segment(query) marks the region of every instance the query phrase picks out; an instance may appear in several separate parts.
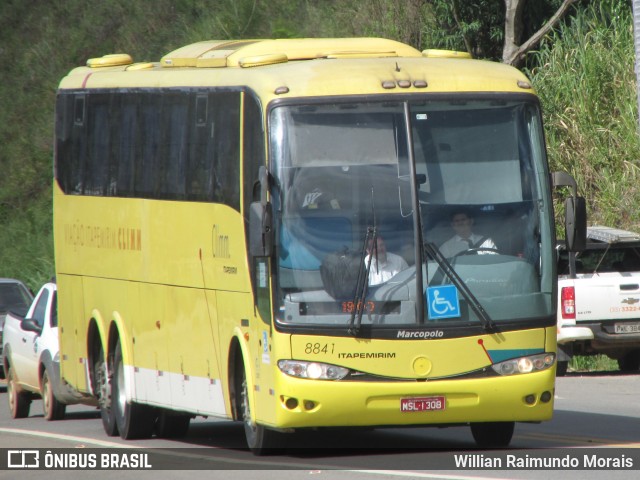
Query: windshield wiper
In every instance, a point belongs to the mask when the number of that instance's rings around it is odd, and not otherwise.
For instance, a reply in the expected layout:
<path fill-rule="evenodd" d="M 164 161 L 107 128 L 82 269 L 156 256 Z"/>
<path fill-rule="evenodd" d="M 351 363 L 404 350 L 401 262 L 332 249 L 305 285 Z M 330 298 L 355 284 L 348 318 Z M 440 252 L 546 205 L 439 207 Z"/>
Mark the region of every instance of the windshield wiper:
<path fill-rule="evenodd" d="M 368 226 L 362 249 L 353 303 L 353 308 L 349 322 L 349 333 L 355 336 L 359 333 L 361 322 L 365 307 L 365 300 L 368 288 L 368 281 L 373 257 L 375 252 L 377 266 L 377 232 L 376 227 Z M 365 262 L 367 247 L 370 243 L 373 247 L 372 251 L 367 262 Z"/>
<path fill-rule="evenodd" d="M 496 331 L 497 327 L 483 307 L 468 287 L 464 281 L 457 273 L 449 262 L 433 242 L 424 243 L 424 247 L 429 256 L 435 260 L 438 265 L 451 280 L 461 293 L 471 308 L 479 318 L 485 331 L 490 332 Z"/>

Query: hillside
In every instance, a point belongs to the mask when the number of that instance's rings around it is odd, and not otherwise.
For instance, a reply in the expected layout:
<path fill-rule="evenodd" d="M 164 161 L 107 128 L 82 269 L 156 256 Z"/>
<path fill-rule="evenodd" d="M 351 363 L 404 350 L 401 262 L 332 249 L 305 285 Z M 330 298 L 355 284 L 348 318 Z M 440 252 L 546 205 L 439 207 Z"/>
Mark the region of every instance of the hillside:
<path fill-rule="evenodd" d="M 355 3 L 324 2 L 317 5 L 291 0 L 273 0 L 261 8 L 252 0 L 225 1 L 215 10 L 204 1 L 184 0 L 99 1 L 67 0 L 63 2 L 6 0 L 0 3 L 0 153 L 0 269 L 0 276 L 19 277 L 35 289 L 54 273 L 51 218 L 51 183 L 53 136 L 53 108 L 57 84 L 62 76 L 91 57 L 123 51 L 131 54 L 136 61 L 158 60 L 165 53 L 181 45 L 204 39 L 301 36 L 376 35 L 410 41 L 409 29 L 398 28 L 413 12 L 397 8 L 404 18 L 368 18 L 362 11 L 354 21 Z M 638 140 L 631 9 L 627 2 L 612 0 L 594 3 L 573 16 L 530 57 L 528 72 L 543 102 L 551 168 L 568 170 L 577 177 L 582 193 L 588 198 L 591 221 L 640 230 L 640 213 L 633 207 L 640 199 L 639 175 L 640 144 Z M 420 45 L 424 48 L 442 45 Z"/>

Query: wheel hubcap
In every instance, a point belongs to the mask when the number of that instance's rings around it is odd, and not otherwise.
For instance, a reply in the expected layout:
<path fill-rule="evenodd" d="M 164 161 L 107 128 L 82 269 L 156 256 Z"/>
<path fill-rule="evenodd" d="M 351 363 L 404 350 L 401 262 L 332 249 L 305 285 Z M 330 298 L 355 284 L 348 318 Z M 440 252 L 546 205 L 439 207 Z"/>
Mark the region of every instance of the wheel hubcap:
<path fill-rule="evenodd" d="M 45 376 L 43 380 L 43 408 L 44 406 L 45 416 L 49 411 L 51 406 L 50 391 L 48 379 L 49 378 Z"/>
<path fill-rule="evenodd" d="M 101 408 L 106 409 L 110 408 L 110 391 L 108 379 L 107 374 L 106 363 L 102 360 L 96 369 L 97 373 L 98 397 L 99 403 Z"/>
<path fill-rule="evenodd" d="M 9 401 L 12 411 L 15 410 L 15 405 L 16 401 L 15 392 L 13 384 L 13 380 L 14 379 L 10 378 L 7 386 L 9 397 Z"/>
<path fill-rule="evenodd" d="M 241 392 L 241 404 L 243 421 L 246 434 L 249 446 L 252 446 L 255 442 L 256 437 L 257 433 L 257 425 L 254 424 L 251 419 L 251 412 L 250 408 L 248 392 L 248 388 L 246 378 L 243 378 Z"/>

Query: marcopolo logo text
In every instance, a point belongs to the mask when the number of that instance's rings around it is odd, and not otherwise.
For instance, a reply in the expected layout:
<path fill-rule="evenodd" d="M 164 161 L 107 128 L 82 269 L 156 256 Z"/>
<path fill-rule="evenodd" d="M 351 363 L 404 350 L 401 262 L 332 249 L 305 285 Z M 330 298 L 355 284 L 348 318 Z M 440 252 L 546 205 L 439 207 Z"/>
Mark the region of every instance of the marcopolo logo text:
<path fill-rule="evenodd" d="M 440 330 L 399 330 L 397 333 L 397 338 L 403 338 L 410 339 L 412 338 L 417 339 L 421 339 L 442 338 L 444 335 L 444 331 Z"/>

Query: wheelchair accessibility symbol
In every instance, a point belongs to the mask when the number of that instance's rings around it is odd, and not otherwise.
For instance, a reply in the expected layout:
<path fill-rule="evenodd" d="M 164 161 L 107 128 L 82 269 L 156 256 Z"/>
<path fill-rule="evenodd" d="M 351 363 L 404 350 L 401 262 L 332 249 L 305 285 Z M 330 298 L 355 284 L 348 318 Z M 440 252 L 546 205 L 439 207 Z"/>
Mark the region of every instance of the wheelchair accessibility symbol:
<path fill-rule="evenodd" d="M 460 317 L 460 308 L 457 288 L 453 285 L 439 286 L 427 288 L 427 293 L 428 313 L 430 319 L 438 319 Z"/>

